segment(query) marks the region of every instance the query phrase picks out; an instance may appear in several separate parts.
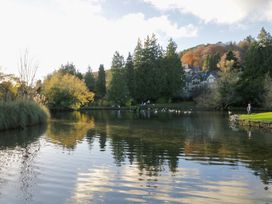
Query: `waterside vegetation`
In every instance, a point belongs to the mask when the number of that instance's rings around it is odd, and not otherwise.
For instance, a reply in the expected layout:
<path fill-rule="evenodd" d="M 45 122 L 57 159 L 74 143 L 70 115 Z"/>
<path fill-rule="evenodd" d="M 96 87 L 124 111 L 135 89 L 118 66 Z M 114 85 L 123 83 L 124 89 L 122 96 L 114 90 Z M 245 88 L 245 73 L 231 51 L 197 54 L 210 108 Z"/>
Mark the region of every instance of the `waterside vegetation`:
<path fill-rule="evenodd" d="M 41 81 L 34 82 L 37 67 L 32 65 L 27 50 L 20 59 L 19 77 L 15 77 L 14 75 L 1 73 L 0 71 L 0 131 L 4 130 L 13 129 L 25 129 L 26 127 L 41 124 L 45 124 L 48 120 L 50 116 L 48 109 L 44 105 L 45 97 L 40 93 L 41 89 Z"/>
<path fill-rule="evenodd" d="M 48 112 L 47 108 L 32 101 L 28 100 L 21 100 L 19 101 L 14 101 L 7 103 L 1 102 L 0 105 L 0 130 L 15 129 L 23 129 L 29 126 L 32 126 L 46 123 L 50 116 L 49 112 Z"/>

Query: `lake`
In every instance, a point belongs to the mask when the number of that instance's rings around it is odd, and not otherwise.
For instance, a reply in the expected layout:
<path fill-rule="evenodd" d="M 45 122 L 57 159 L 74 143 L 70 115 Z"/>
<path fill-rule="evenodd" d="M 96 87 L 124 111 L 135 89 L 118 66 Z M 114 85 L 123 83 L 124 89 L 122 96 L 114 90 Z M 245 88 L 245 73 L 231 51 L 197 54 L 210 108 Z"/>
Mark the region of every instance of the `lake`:
<path fill-rule="evenodd" d="M 254 130 L 230 126 L 227 114 L 216 112 L 195 112 L 191 114 L 159 113 L 142 112 L 138 114 L 126 111 L 94 111 L 89 113 L 56 113 L 52 115 L 52 121 L 46 126 L 33 127 L 22 131 L 14 131 L 0 132 L 0 204 L 45 203 L 55 204 L 68 203 L 82 204 L 89 203 L 193 203 L 202 204 L 223 203 L 252 204 L 259 203 L 268 204 L 272 203 L 272 131 Z"/>

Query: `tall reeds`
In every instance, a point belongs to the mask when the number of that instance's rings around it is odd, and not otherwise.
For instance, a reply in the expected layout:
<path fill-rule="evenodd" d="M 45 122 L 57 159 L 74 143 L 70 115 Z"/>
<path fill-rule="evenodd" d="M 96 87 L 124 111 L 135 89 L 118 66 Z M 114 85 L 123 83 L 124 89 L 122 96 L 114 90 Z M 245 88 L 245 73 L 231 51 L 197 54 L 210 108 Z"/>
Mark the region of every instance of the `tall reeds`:
<path fill-rule="evenodd" d="M 40 105 L 32 101 L 26 100 L 20 100 L 22 101 L 6 102 L 0 102 L 0 130 L 15 129 L 23 129 L 28 126 L 31 126 L 46 123 L 50 115 L 49 112 L 46 107 Z"/>

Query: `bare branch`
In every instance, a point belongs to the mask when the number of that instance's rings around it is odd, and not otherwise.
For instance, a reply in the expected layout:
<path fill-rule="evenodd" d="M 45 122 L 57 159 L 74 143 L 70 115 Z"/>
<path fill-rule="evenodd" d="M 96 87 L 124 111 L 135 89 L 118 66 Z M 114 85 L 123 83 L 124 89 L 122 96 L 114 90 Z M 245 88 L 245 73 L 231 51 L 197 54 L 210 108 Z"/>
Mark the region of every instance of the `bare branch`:
<path fill-rule="evenodd" d="M 38 65 L 33 65 L 33 59 L 30 58 L 27 48 L 22 56 L 22 53 L 19 59 L 19 67 L 18 72 L 19 70 L 19 75 L 21 82 L 26 83 L 24 84 L 30 87 L 31 87 L 34 85 L 35 79 L 36 74 L 38 69 Z"/>

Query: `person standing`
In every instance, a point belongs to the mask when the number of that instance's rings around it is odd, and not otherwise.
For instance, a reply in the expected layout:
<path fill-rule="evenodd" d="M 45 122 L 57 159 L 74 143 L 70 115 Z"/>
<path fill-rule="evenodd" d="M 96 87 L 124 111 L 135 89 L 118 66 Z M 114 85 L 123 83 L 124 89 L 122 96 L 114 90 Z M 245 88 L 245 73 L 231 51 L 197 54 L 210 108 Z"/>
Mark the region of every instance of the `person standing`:
<path fill-rule="evenodd" d="M 247 108 L 247 113 L 250 114 L 251 112 L 251 104 L 249 102 Z"/>

